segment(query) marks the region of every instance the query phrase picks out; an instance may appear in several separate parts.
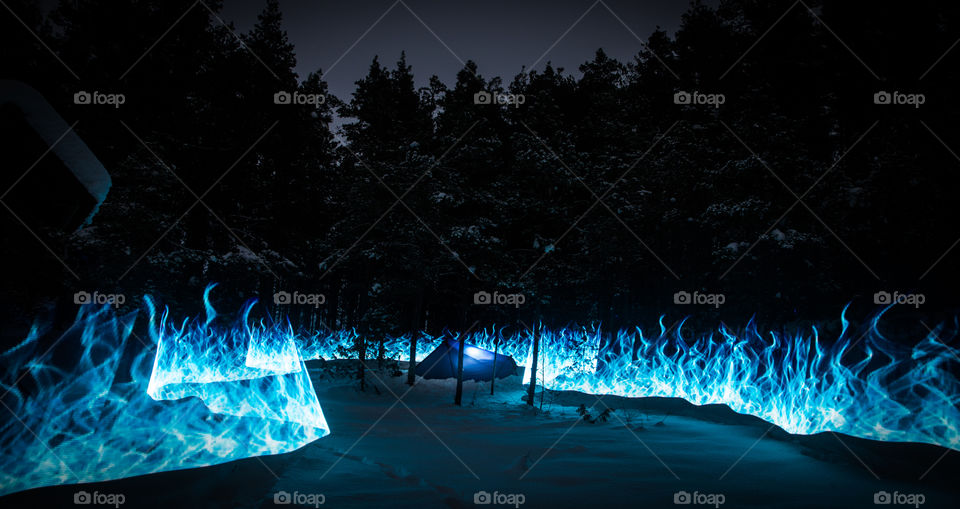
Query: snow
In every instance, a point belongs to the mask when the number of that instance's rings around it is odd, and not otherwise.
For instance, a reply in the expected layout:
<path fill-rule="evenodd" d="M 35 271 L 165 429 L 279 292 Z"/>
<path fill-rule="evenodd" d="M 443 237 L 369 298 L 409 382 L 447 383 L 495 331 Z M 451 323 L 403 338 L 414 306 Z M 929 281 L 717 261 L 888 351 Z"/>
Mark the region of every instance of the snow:
<path fill-rule="evenodd" d="M 261 260 L 256 254 L 244 246 L 239 244 L 235 247 L 235 251 L 230 252 L 224 255 L 224 259 L 229 259 L 235 256 L 244 261 L 251 264 L 257 263 Z"/>
<path fill-rule="evenodd" d="M 360 393 L 356 380 L 326 376 L 318 361 L 309 362 L 311 377 L 332 433 L 296 451 L 282 455 L 248 459 L 217 466 L 88 485 L 86 492 L 127 493 L 126 507 L 191 507 L 195 506 L 272 507 L 274 494 L 323 495 L 324 507 L 474 507 L 473 498 L 478 491 L 525 497 L 523 507 L 673 507 L 674 493 L 723 494 L 726 507 L 849 508 L 872 507 L 875 492 L 924 493 L 924 508 L 953 507 L 959 490 L 948 479 L 957 463 L 949 454 L 934 468 L 929 469 L 944 449 L 918 444 L 885 444 L 839 435 L 792 436 L 757 418 L 737 414 L 720 404 L 698 407 L 674 398 L 630 398 L 547 392 L 541 412 L 520 401 L 525 392 L 518 376 L 496 381 L 496 394 L 491 397 L 489 382 L 464 382 L 463 407 L 452 405 L 455 380 L 419 380 L 412 389 L 404 383 L 406 376 L 391 377 L 385 372 L 367 371 L 368 390 Z M 1 502 L 36 502 L 36 497 L 67 501 L 78 488 L 63 485 L 10 496 Z M 582 403 L 595 417 L 607 406 L 615 410 L 607 423 L 581 421 L 575 409 Z M 916 481 L 929 468 L 925 482 Z"/>

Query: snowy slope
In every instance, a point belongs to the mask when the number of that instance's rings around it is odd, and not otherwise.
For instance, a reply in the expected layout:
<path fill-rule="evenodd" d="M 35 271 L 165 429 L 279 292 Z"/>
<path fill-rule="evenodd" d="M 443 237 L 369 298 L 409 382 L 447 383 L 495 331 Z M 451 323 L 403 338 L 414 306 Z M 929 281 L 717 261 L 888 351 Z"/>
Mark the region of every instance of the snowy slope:
<path fill-rule="evenodd" d="M 524 391 L 517 376 L 497 382 L 497 395 L 489 396 L 489 383 L 465 383 L 463 408 L 452 406 L 454 380 L 421 381 L 409 392 L 403 378 L 368 372 L 368 390 L 360 393 L 355 381 L 324 376 L 318 363 L 311 363 L 312 378 L 331 428 L 331 435 L 285 455 L 249 459 L 208 468 L 158 474 L 82 487 L 89 492 L 126 493 L 126 507 L 274 507 L 274 494 L 286 493 L 302 502 L 324 502 L 320 507 L 475 507 L 474 494 L 524 495 L 524 507 L 674 507 L 674 495 L 681 490 L 698 496 L 723 495 L 723 507 L 853 508 L 874 506 L 874 493 L 923 494 L 925 508 L 955 506 L 960 490 L 950 482 L 958 464 L 951 455 L 941 456 L 946 450 L 923 444 L 884 444 L 840 435 L 792 436 L 755 417 L 739 415 L 720 405 L 697 407 L 680 400 L 663 398 L 631 399 L 571 393 L 547 393 L 540 413 L 519 401 Z M 63 486 L 34 490 L 0 499 L 4 503 L 67 503 L 79 487 Z M 582 403 L 595 417 L 608 405 L 615 410 L 606 423 L 581 421 L 575 409 Z"/>

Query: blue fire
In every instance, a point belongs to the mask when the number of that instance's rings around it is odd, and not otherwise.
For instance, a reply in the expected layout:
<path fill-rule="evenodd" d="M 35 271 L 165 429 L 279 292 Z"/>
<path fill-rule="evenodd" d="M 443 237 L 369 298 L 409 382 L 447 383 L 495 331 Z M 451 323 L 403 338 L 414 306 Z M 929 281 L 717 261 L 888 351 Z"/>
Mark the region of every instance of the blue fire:
<path fill-rule="evenodd" d="M 211 284 L 204 293 L 204 316 L 175 323 L 148 296 L 145 306 L 148 317 L 147 338 L 133 334 L 136 312 L 119 317 L 107 306 L 82 305 L 72 328 L 48 350 L 40 345 L 45 332 L 36 326 L 22 343 L 0 356 L 0 401 L 12 417 L 0 422 L 0 494 L 48 485 L 89 482 L 216 464 L 243 458 L 291 451 L 330 433 L 304 361 L 350 357 L 358 331 L 296 331 L 288 324 L 251 320 L 254 300 L 244 305 L 235 321 L 223 324 L 210 302 Z M 647 335 L 639 328 L 604 335 L 599 328 L 572 327 L 542 331 L 537 381 L 548 389 L 636 397 L 679 397 L 696 404 L 725 404 L 737 412 L 757 416 L 794 434 L 834 431 L 874 440 L 929 443 L 960 451 L 960 382 L 956 377 L 960 355 L 949 343 L 956 338 L 958 322 L 935 328 L 907 348 L 881 334 L 880 313 L 859 330 L 849 325 L 845 310 L 841 317 L 842 330 L 835 339 L 822 341 L 817 327 L 806 333 L 759 332 L 753 322 L 737 331 L 722 326 L 712 334 L 697 336 L 660 324 L 658 333 Z M 464 334 L 468 343 L 511 356 L 530 373 L 533 335 L 528 331 L 504 335 L 502 327 Z M 407 361 L 411 335 L 384 338 L 387 357 Z M 416 357 L 425 358 L 441 338 L 419 334 Z"/>
<path fill-rule="evenodd" d="M 149 316 L 148 339 L 133 334 L 136 312 L 119 317 L 107 306 L 82 305 L 73 326 L 48 350 L 40 346 L 42 331 L 35 327 L 21 344 L 0 356 L 0 400 L 13 417 L 0 421 L 0 495 L 46 485 L 101 481 L 158 472 L 211 465 L 248 457 L 281 453 L 293 450 L 330 433 L 317 397 L 293 337 L 277 328 L 249 322 L 249 314 L 255 302 L 246 303 L 236 323 L 222 326 L 215 324 L 216 314 L 209 301 L 210 285 L 204 295 L 206 318 L 170 323 L 166 309 L 159 314 L 151 298 L 145 300 Z"/>
<path fill-rule="evenodd" d="M 841 316 L 842 331 L 832 341 L 822 341 L 817 327 L 806 333 L 760 332 L 752 321 L 739 332 L 721 326 L 715 333 L 695 338 L 684 332 L 684 323 L 671 331 L 660 319 L 659 332 L 648 336 L 642 329 L 622 330 L 606 337 L 598 328 L 570 327 L 542 332 L 537 381 L 550 390 L 565 390 L 630 397 L 678 397 L 697 405 L 725 404 L 737 412 L 757 416 L 796 435 L 833 431 L 880 441 L 922 442 L 960 450 L 960 386 L 956 374 L 960 365 L 958 349 L 947 344 L 957 337 L 958 323 L 938 326 L 920 338 L 912 348 L 886 339 L 878 323 L 886 309 L 872 318 L 863 329 L 851 328 L 845 309 Z M 495 327 L 466 335 L 467 342 L 511 356 L 520 365 L 526 366 L 524 383 L 529 383 L 532 361 L 532 335 L 529 330 L 505 336 Z M 300 334 L 298 338 L 313 358 L 339 358 L 345 351 L 338 347 L 358 335 L 354 330 L 331 333 Z M 387 357 L 408 361 L 410 335 L 386 338 Z M 437 339 L 422 333 L 417 346 L 417 357 L 421 359 L 436 347 Z"/>

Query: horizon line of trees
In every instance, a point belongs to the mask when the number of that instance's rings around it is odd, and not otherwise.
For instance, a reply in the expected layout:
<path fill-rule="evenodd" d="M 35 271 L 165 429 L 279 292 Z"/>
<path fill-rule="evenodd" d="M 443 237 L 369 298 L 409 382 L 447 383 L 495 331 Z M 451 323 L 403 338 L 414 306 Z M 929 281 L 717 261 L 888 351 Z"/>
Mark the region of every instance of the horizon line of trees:
<path fill-rule="evenodd" d="M 38 88 L 70 121 L 112 174 L 114 186 L 92 225 L 74 233 L 43 232 L 83 281 L 77 282 L 54 261 L 38 258 L 44 284 L 34 284 L 35 273 L 13 281 L 5 306 L 26 323 L 51 294 L 71 295 L 79 284 L 154 296 L 184 313 L 197 314 L 204 285 L 216 280 L 223 310 L 237 309 L 240 300 L 257 295 L 274 314 L 287 313 L 299 324 L 357 328 L 374 336 L 413 330 L 468 329 L 473 323 L 601 322 L 613 329 L 653 323 L 660 314 L 695 313 L 708 323 L 745 321 L 753 314 L 774 323 L 836 319 L 846 301 L 870 308 L 875 291 L 923 292 L 928 313 L 957 313 L 955 257 L 950 253 L 923 280 L 919 277 L 960 234 L 952 217 L 959 164 L 936 138 L 959 147 L 957 53 L 948 53 L 922 80 L 918 79 L 955 37 L 960 16 L 954 6 L 907 10 L 875 4 L 862 11 L 848 2 L 810 1 L 817 16 L 798 6 L 778 21 L 791 2 L 764 0 L 723 0 L 716 9 L 693 1 L 674 36 L 657 29 L 631 62 L 619 62 L 600 50 L 573 75 L 548 63 L 542 70 L 523 70 L 507 84 L 469 60 L 449 85 L 436 76 L 419 88 L 403 51 L 391 67 L 375 58 L 349 98 L 332 97 L 319 69 L 300 80 L 277 0 L 268 0 L 253 29 L 238 37 L 216 17 L 222 2 L 192 9 L 134 66 L 144 49 L 191 5 L 189 0 L 64 1 L 47 16 L 27 0 L 14 0 L 10 5 L 83 80 L 77 83 L 16 20 L 3 19 L 2 42 L 14 49 L 4 73 Z M 117 109 L 72 104 L 77 89 L 125 93 L 129 100 Z M 874 104 L 872 95 L 881 90 L 925 93 L 926 103 L 918 108 Z M 326 302 L 317 308 L 275 306 L 271 297 L 280 291 L 324 294 Z M 676 292 L 724 294 L 723 306 L 678 306 Z M 724 95 L 722 106 L 674 103 L 678 91 Z M 524 295 L 521 306 L 476 304 L 477 292 Z M 320 104 L 275 104 L 278 91 L 324 96 Z M 523 104 L 476 104 L 479 91 L 523 97 Z M 336 132 L 334 117 L 350 120 Z"/>

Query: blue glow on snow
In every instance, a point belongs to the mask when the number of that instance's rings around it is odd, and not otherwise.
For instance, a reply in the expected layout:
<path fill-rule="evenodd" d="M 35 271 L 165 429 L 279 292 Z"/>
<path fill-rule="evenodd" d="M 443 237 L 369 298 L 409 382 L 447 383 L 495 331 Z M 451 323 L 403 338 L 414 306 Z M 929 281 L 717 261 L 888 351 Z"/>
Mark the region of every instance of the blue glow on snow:
<path fill-rule="evenodd" d="M 41 486 L 109 480 L 150 473 L 212 465 L 243 458 L 291 451 L 330 433 L 315 392 L 292 335 L 248 321 L 253 302 L 247 302 L 235 323 L 219 326 L 209 299 L 210 285 L 204 295 L 206 319 L 185 320 L 179 325 L 171 323 L 166 310 L 158 314 L 152 299 L 145 299 L 149 318 L 149 338 L 137 338 L 132 332 L 136 312 L 118 318 L 108 306 L 82 305 L 72 328 L 50 350 L 39 345 L 40 331 L 36 327 L 21 344 L 0 356 L 0 400 L 14 417 L 0 421 L 0 495 Z"/>
<path fill-rule="evenodd" d="M 737 412 L 757 416 L 794 434 L 811 434 L 830 431 L 881 441 L 929 443 L 960 450 L 960 383 L 956 375 L 960 366 L 960 351 L 946 344 L 956 338 L 958 323 L 939 326 L 917 340 L 912 348 L 887 340 L 879 329 L 880 312 L 863 329 L 851 328 L 845 310 L 841 315 L 842 332 L 830 341 L 822 341 L 816 328 L 807 333 L 760 333 L 752 321 L 739 332 L 723 326 L 710 335 L 690 338 L 681 324 L 671 331 L 660 320 L 659 331 L 649 336 L 639 328 L 620 331 L 605 341 L 599 328 L 568 328 L 542 331 L 538 381 L 549 389 L 634 397 L 678 397 L 697 405 L 725 404 Z M 527 384 L 533 357 L 530 331 L 504 336 L 501 329 L 493 328 L 468 334 L 465 341 L 492 352 L 499 340 L 499 353 L 512 356 L 518 365 L 525 366 Z M 323 334 L 304 334 L 297 337 L 314 358 L 343 358 L 345 350 L 337 348 L 340 340 L 356 336 L 354 331 Z M 410 335 L 387 338 L 387 357 L 408 361 Z M 422 359 L 436 347 L 439 339 L 421 334 L 417 347 L 417 359 Z"/>
<path fill-rule="evenodd" d="M 34 328 L 23 343 L 0 356 L 0 400 L 16 418 L 0 421 L 0 494 L 48 485 L 98 481 L 215 464 L 248 457 L 289 452 L 330 433 L 305 366 L 305 359 L 345 359 L 359 334 L 353 330 L 305 332 L 249 319 L 254 301 L 245 304 L 234 322 L 224 325 L 210 303 L 211 285 L 204 294 L 205 316 L 175 323 L 147 297 L 148 338 L 135 337 L 132 332 L 136 313 L 117 317 L 110 307 L 82 306 L 72 327 L 50 352 L 40 346 L 41 330 Z M 597 328 L 572 327 L 543 331 L 537 380 L 549 389 L 635 397 L 679 397 L 696 404 L 725 404 L 737 412 L 757 416 L 797 435 L 831 431 L 874 440 L 927 443 L 960 450 L 960 383 L 956 377 L 960 355 L 949 343 L 955 339 L 959 323 L 938 326 L 908 347 L 885 339 L 879 328 L 880 313 L 859 330 L 851 327 L 843 310 L 840 334 L 825 342 L 816 327 L 805 333 L 760 332 L 752 321 L 741 331 L 722 327 L 710 335 L 691 337 L 682 324 L 671 331 L 661 322 L 653 335 L 638 328 L 605 335 Z M 532 340 L 529 331 L 505 335 L 501 327 L 466 334 L 465 340 L 481 349 L 507 354 L 530 371 Z M 386 357 L 407 361 L 411 335 L 385 338 Z M 421 360 L 437 346 L 441 338 L 420 334 L 416 354 Z"/>

